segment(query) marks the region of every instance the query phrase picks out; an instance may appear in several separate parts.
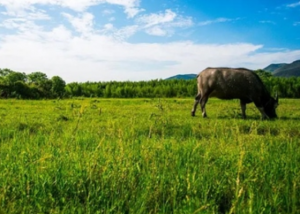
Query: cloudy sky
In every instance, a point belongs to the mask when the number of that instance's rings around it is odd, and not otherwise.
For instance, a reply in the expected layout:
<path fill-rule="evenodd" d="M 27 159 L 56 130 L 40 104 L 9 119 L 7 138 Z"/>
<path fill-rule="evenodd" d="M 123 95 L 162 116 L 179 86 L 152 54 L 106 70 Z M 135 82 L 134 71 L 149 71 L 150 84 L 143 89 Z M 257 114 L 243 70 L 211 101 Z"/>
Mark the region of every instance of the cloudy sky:
<path fill-rule="evenodd" d="M 161 79 L 178 74 L 199 73 L 203 68 L 217 66 L 242 67 L 254 69 L 264 68 L 271 63 L 289 63 L 300 58 L 300 0 L 253 0 L 249 1 L 239 0 L 103 0 L 0 0 L 0 68 L 9 68 L 13 70 L 28 73 L 36 71 L 40 71 L 47 74 L 49 78 L 55 75 L 62 77 L 66 82 L 107 81 L 115 80 L 120 81 L 126 80 L 135 81 L 140 80 Z"/>

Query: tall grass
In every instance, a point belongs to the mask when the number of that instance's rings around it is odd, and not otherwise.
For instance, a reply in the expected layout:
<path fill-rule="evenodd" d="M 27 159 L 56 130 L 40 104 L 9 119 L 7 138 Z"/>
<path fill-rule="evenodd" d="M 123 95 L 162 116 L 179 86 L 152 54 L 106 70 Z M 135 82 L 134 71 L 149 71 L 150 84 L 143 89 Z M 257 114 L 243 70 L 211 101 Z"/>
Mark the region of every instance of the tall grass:
<path fill-rule="evenodd" d="M 274 121 L 261 121 L 258 110 L 250 104 L 247 111 L 248 120 L 241 119 L 238 101 L 222 101 L 212 98 L 207 105 L 208 119 L 203 119 L 200 112 L 193 118 L 189 116 L 194 100 L 188 99 L 75 99 L 69 100 L 34 101 L 8 100 L 0 100 L 0 213 L 300 213 L 300 122 L 300 100 L 282 100 L 278 110 L 279 119 Z"/>

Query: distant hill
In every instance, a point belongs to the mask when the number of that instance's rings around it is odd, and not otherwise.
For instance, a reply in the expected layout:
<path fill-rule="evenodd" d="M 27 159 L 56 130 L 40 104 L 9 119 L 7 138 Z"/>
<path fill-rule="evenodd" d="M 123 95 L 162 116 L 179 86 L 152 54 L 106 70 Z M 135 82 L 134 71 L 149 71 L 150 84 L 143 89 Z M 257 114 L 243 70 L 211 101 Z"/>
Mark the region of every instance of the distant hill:
<path fill-rule="evenodd" d="M 300 75 L 300 59 L 289 64 L 287 64 L 273 71 L 273 74 L 276 76 L 289 77 L 294 76 L 299 77 Z"/>
<path fill-rule="evenodd" d="M 271 64 L 263 69 L 265 71 L 273 72 L 278 69 L 288 64 L 286 63 L 280 63 L 278 64 Z"/>
<path fill-rule="evenodd" d="M 191 79 L 195 79 L 197 76 L 197 74 L 178 74 L 180 75 L 176 75 L 165 79 L 165 80 L 180 79 L 188 80 Z"/>
<path fill-rule="evenodd" d="M 297 60 L 291 63 L 285 63 L 271 64 L 263 69 L 261 69 L 270 72 L 275 76 L 286 77 L 292 77 L 290 76 L 300 77 L 300 60 Z M 197 74 L 179 74 L 165 79 L 165 80 L 180 79 L 188 80 L 191 79 L 195 79 L 197 76 Z"/>

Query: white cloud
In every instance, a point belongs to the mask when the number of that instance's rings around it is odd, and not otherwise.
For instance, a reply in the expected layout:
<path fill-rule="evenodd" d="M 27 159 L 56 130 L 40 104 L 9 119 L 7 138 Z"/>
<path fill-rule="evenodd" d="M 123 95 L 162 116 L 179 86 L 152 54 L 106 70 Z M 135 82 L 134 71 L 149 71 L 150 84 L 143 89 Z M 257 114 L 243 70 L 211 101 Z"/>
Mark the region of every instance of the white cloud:
<path fill-rule="evenodd" d="M 82 12 L 86 10 L 88 8 L 95 5 L 107 3 L 108 4 L 118 5 L 124 7 L 124 11 L 127 15 L 127 16 L 131 18 L 138 14 L 138 13 L 142 11 L 143 10 L 139 8 L 139 0 L 0 0 L 0 5 L 5 6 L 8 11 L 20 12 L 31 8 L 36 5 L 54 5 L 69 8 L 75 11 Z"/>
<path fill-rule="evenodd" d="M 173 27 L 189 27 L 193 25 L 193 22 L 191 17 L 186 17 L 179 16 L 176 20 L 172 22 L 167 24 L 166 26 Z"/>
<path fill-rule="evenodd" d="M 66 13 L 62 13 L 62 15 L 66 17 L 71 24 L 77 32 L 84 34 L 89 33 L 93 31 L 93 21 L 94 17 L 93 14 L 85 12 L 86 13 L 81 14 L 79 17 L 75 17 L 71 15 Z"/>
<path fill-rule="evenodd" d="M 113 10 L 106 9 L 102 11 L 102 14 L 105 15 L 111 15 L 115 13 L 115 11 Z"/>
<path fill-rule="evenodd" d="M 35 21 L 40 20 L 51 20 L 51 18 L 46 12 L 46 11 L 32 7 L 28 7 L 27 11 L 19 10 L 13 11 L 15 10 L 11 10 L 1 13 L 7 18 L 4 18 L 0 24 L 0 27 L 3 27 L 9 29 L 17 29 L 21 31 L 29 30 L 30 29 L 35 28 L 39 28 L 38 26 L 34 24 Z"/>
<path fill-rule="evenodd" d="M 178 29 L 195 25 L 191 17 L 184 17 L 169 9 L 163 12 L 148 14 L 135 14 L 141 11 L 138 0 L 79 0 L 75 1 L 57 0 L 0 0 L 0 4 L 8 8 L 4 14 L 4 20 L 0 23 L 0 27 L 10 28 L 8 32 L 0 32 L 0 50 L 1 68 L 7 68 L 28 73 L 35 71 L 45 72 L 49 77 L 56 75 L 60 76 L 68 82 L 75 81 L 83 82 L 88 81 L 133 80 L 146 80 L 158 78 L 163 78 L 180 73 L 197 73 L 206 67 L 213 66 L 246 67 L 254 69 L 262 68 L 271 63 L 282 62 L 290 62 L 300 58 L 300 50 L 291 51 L 275 50 L 268 52 L 262 51 L 263 46 L 249 43 L 221 44 L 200 44 L 188 41 L 162 43 L 130 43 L 127 39 L 141 30 L 151 35 L 160 36 L 169 36 Z M 95 24 L 97 16 L 84 9 L 91 6 L 105 3 L 113 4 L 123 7 L 128 17 L 136 16 L 127 22 L 127 25 L 119 26 L 119 22 L 110 23 L 101 13 L 100 17 L 105 21 Z M 62 10 L 56 10 L 57 14 L 62 14 L 63 19 L 52 16 L 50 12 L 39 9 L 37 4 L 67 7 L 75 11 L 62 12 Z M 234 19 L 219 18 L 215 20 L 207 21 L 201 25 L 238 20 Z M 51 27 L 42 23 L 51 22 Z M 66 19 L 72 27 L 64 22 Z"/>
<path fill-rule="evenodd" d="M 300 0 L 299 2 L 291 3 L 293 4 L 288 4 L 287 7 L 291 7 L 292 8 L 300 6 Z"/>
<path fill-rule="evenodd" d="M 139 0 L 79 0 L 75 1 L 65 0 L 24 0 L 20 1 L 12 0 L 0 0 L 0 5 L 6 6 L 7 11 L 3 14 L 14 18 L 9 19 L 5 19 L 0 26 L 11 29 L 25 30 L 38 26 L 35 21 L 40 20 L 51 20 L 52 17 L 45 11 L 37 8 L 41 5 L 66 7 L 74 10 L 76 15 L 72 12 L 63 12 L 62 14 L 71 24 L 76 31 L 83 34 L 89 33 L 93 30 L 94 20 L 94 15 L 86 11 L 87 8 L 91 6 L 104 3 L 122 6 L 124 7 L 124 11 L 130 19 L 135 16 L 144 9 L 139 8 Z M 186 17 L 178 16 L 173 10 L 168 9 L 163 12 L 141 15 L 135 19 L 136 24 L 123 27 L 120 29 L 114 29 L 114 34 L 120 38 L 128 38 L 138 31 L 144 31 L 150 35 L 161 36 L 172 35 L 174 31 L 174 28 L 182 28 L 192 26 L 193 22 L 191 17 Z M 113 14 L 115 10 L 107 9 L 101 14 L 106 15 Z M 106 33 L 109 29 L 105 25 L 104 28 L 101 32 Z M 115 20 L 115 17 L 111 17 L 107 20 L 111 22 Z"/>
<path fill-rule="evenodd" d="M 203 21 L 199 23 L 197 23 L 201 26 L 209 25 L 212 24 L 217 23 L 230 22 L 238 19 L 221 18 L 216 18 L 218 19 L 211 20 Z"/>
<path fill-rule="evenodd" d="M 147 33 L 150 35 L 160 36 L 164 36 L 168 33 L 160 27 L 156 26 L 155 26 L 151 28 L 146 30 L 146 34 Z"/>
<path fill-rule="evenodd" d="M 156 25 L 165 23 L 169 23 L 173 21 L 177 15 L 171 10 L 168 9 L 164 12 L 166 13 L 162 13 L 154 14 L 155 13 L 148 15 L 144 15 L 138 18 L 137 21 L 138 23 L 145 24 L 146 29 L 147 28 Z"/>
<path fill-rule="evenodd" d="M 58 25 L 60 26 L 54 28 L 52 31 L 48 32 L 44 32 L 43 35 L 46 41 L 52 43 L 58 43 L 62 44 L 66 41 L 68 41 L 72 39 L 72 34 L 65 26 L 61 25 Z"/>
<path fill-rule="evenodd" d="M 97 1 L 104 2 L 111 4 L 120 5 L 124 7 L 125 9 L 125 13 L 129 16 L 127 17 L 131 18 L 135 16 L 139 13 L 145 10 L 139 8 L 140 0 L 101 0 L 103 1 L 99 0 Z"/>
<path fill-rule="evenodd" d="M 288 51 L 257 53 L 257 51 L 261 51 L 262 46 L 245 43 L 229 44 L 220 45 L 216 44 L 198 44 L 188 41 L 168 43 L 164 44 L 154 43 L 140 43 L 134 44 L 118 40 L 110 36 L 106 36 L 93 32 L 84 37 L 72 35 L 72 32 L 65 27 L 61 25 L 48 32 L 35 30 L 14 35 L 3 36 L 0 41 L 0 50 L 1 66 L 28 73 L 38 70 L 44 72 L 50 77 L 55 75 L 59 75 L 68 82 L 75 81 L 83 82 L 89 81 L 132 80 L 146 80 L 158 78 L 163 78 L 180 73 L 197 73 L 206 67 L 211 66 L 219 66 L 246 67 L 255 69 L 264 67 L 271 63 L 278 62 L 289 62 L 300 58 L 300 51 Z M 128 29 L 124 31 L 133 31 Z"/>
<path fill-rule="evenodd" d="M 127 7 L 129 8 L 125 8 L 125 12 L 127 13 L 129 18 L 133 18 L 135 16 L 140 12 L 144 10 L 132 7 Z"/>
<path fill-rule="evenodd" d="M 120 29 L 115 30 L 113 34 L 113 36 L 119 40 L 123 40 L 128 38 L 135 34 L 138 30 L 140 28 L 136 25 L 130 25 L 132 26 L 127 26 Z"/>
<path fill-rule="evenodd" d="M 105 24 L 104 27 L 105 30 L 110 30 L 114 29 L 114 28 L 113 24 L 109 23 L 107 24 Z"/>
<path fill-rule="evenodd" d="M 49 15 L 44 10 L 38 9 L 34 7 L 30 7 L 26 10 L 28 11 L 20 10 L 9 10 L 5 12 L 2 12 L 2 14 L 8 16 L 21 18 L 25 18 L 31 20 L 49 20 L 51 19 Z"/>
<path fill-rule="evenodd" d="M 136 22 L 140 25 L 142 29 L 145 29 L 145 32 L 151 35 L 160 36 L 164 36 L 169 34 L 171 33 L 173 28 L 178 27 L 188 27 L 193 25 L 193 21 L 190 17 L 186 17 L 178 16 L 176 13 L 169 9 L 166 9 L 164 13 L 160 12 L 161 13 L 154 13 L 141 16 L 136 19 Z"/>

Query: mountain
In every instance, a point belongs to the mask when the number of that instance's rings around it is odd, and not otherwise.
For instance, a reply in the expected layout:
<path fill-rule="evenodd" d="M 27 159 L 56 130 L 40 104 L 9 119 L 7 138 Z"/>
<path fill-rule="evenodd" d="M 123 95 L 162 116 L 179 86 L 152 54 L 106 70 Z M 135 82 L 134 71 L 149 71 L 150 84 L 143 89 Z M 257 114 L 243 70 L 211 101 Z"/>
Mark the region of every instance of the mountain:
<path fill-rule="evenodd" d="M 188 80 L 191 79 L 195 79 L 197 76 L 197 74 L 178 74 L 180 75 L 176 75 L 165 79 L 165 80 L 180 79 Z"/>
<path fill-rule="evenodd" d="M 271 72 L 273 72 L 278 69 L 288 64 L 286 63 L 281 63 L 277 64 L 271 64 L 263 69 L 263 70 Z"/>
<path fill-rule="evenodd" d="M 288 64 L 288 63 L 271 64 L 263 69 L 263 70 L 271 72 L 275 76 L 285 77 L 289 77 L 293 76 L 300 77 L 300 60 L 297 60 L 293 62 Z"/>
<path fill-rule="evenodd" d="M 288 77 L 295 76 L 299 77 L 300 75 L 300 60 L 298 60 L 291 63 L 292 64 L 287 64 L 277 69 L 272 73 L 276 76 Z"/>
<path fill-rule="evenodd" d="M 263 70 L 271 72 L 274 76 L 285 77 L 289 77 L 293 76 L 300 77 L 300 60 L 297 60 L 291 63 L 285 63 L 271 64 L 263 69 Z M 195 79 L 197 76 L 197 74 L 179 74 L 165 79 L 165 80 L 180 79 L 188 80 L 191 79 Z"/>
<path fill-rule="evenodd" d="M 297 60 L 289 64 L 285 63 L 276 64 L 272 64 L 263 69 L 263 70 L 272 72 L 274 76 L 285 77 L 289 77 L 293 76 L 298 77 L 300 76 L 300 60 Z"/>

